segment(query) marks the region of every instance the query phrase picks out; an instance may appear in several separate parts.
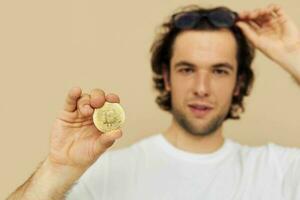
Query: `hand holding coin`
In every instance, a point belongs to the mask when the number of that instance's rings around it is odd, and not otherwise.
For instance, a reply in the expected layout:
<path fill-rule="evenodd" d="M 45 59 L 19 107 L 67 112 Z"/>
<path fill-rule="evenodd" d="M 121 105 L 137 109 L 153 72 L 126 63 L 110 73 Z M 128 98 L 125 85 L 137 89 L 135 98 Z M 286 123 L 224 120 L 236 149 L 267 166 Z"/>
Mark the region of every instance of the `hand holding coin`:
<path fill-rule="evenodd" d="M 105 95 L 104 91 L 97 89 L 92 90 L 90 94 L 82 92 L 81 88 L 75 87 L 70 90 L 65 102 L 64 108 L 59 116 L 56 120 L 54 126 L 51 136 L 50 147 L 50 152 L 48 158 L 53 164 L 66 165 L 78 168 L 87 168 L 119 138 L 123 135 L 120 128 L 125 118 L 123 110 L 120 105 L 120 100 L 118 96 L 114 94 L 109 94 Z"/>

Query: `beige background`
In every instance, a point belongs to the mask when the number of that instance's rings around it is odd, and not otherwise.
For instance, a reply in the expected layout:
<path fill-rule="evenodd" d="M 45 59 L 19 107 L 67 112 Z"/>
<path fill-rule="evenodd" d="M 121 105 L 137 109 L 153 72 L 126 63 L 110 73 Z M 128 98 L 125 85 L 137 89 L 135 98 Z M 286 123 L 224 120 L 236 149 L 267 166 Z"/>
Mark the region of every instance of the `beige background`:
<path fill-rule="evenodd" d="M 0 199 L 2 199 L 28 178 L 47 154 L 49 134 L 54 120 L 63 103 L 67 91 L 73 86 L 80 86 L 87 92 L 96 87 L 119 94 L 127 115 L 127 119 L 124 129 L 124 136 L 112 148 L 120 148 L 128 145 L 146 136 L 163 130 L 169 125 L 170 119 L 169 115 L 159 110 L 154 102 L 155 94 L 152 88 L 151 75 L 149 60 L 149 48 L 155 34 L 156 27 L 173 11 L 180 6 L 193 3 L 205 6 L 216 5 L 225 5 L 237 10 L 266 6 L 270 1 L 253 0 L 249 1 L 238 1 L 234 0 L 226 1 L 217 0 L 211 1 L 174 0 L 128 1 L 60 1 L 56 0 L 48 1 L 37 0 L 17 1 L 9 1 L 1 0 L 0 5 L 0 89 L 1 93 L 0 104 L 0 149 L 1 162 L 0 179 Z M 226 122 L 225 135 L 235 139 L 244 144 L 261 145 L 271 141 L 284 145 L 300 147 L 300 122 L 299 118 L 300 108 L 300 90 L 287 73 L 258 53 L 254 65 L 255 72 L 257 77 L 252 94 L 246 101 L 246 112 L 240 121 Z M 295 20 L 300 25 L 299 4 L 297 0 L 273 1 L 282 5 Z"/>

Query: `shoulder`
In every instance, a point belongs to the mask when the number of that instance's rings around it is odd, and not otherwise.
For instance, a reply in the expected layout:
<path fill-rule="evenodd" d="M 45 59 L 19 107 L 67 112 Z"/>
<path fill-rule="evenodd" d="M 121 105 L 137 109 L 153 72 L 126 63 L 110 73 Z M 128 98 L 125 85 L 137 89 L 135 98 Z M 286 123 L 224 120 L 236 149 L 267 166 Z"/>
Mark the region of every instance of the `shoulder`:
<path fill-rule="evenodd" d="M 253 146 L 238 144 L 239 150 L 242 155 L 248 156 L 252 156 L 257 157 L 257 156 L 262 157 L 272 157 L 277 159 L 281 157 L 291 158 L 295 158 L 299 157 L 300 153 L 300 148 L 293 147 L 289 147 L 278 144 L 272 142 L 268 142 L 267 144 L 257 146 Z"/>
<path fill-rule="evenodd" d="M 243 161 L 249 163 L 253 163 L 257 166 L 261 165 L 262 166 L 276 167 L 283 172 L 287 170 L 288 167 L 295 163 L 300 162 L 300 148 L 283 146 L 284 145 L 277 144 L 273 142 L 269 142 L 266 144 L 258 146 L 252 146 L 248 145 L 240 144 L 234 141 L 233 142 L 236 147 L 239 158 Z"/>

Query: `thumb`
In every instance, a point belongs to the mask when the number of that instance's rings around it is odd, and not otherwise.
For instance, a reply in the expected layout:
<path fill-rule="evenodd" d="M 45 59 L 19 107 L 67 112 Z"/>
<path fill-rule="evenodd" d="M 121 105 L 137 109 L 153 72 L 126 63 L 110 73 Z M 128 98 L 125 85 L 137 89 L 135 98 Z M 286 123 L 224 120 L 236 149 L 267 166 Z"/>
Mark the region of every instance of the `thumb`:
<path fill-rule="evenodd" d="M 122 135 L 122 131 L 119 129 L 117 130 L 105 133 L 103 133 L 98 137 L 96 142 L 95 143 L 94 150 L 96 155 L 98 155 L 104 153 L 108 148 L 112 146 L 115 141 L 115 140 L 119 139 Z"/>
<path fill-rule="evenodd" d="M 243 32 L 253 45 L 256 47 L 258 46 L 258 35 L 254 29 L 254 28 L 250 26 L 250 25 L 245 22 L 240 21 L 235 24 L 243 31 Z"/>

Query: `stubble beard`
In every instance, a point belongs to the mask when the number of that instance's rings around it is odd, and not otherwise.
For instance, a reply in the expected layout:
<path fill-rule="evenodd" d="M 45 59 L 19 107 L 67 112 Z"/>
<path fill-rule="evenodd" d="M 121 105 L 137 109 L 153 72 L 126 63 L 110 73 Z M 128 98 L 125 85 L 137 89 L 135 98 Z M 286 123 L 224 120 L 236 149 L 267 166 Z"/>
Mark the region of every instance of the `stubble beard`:
<path fill-rule="evenodd" d="M 193 123 L 186 117 L 184 113 L 175 107 L 173 107 L 172 112 L 174 118 L 180 127 L 181 127 L 188 133 L 195 136 L 208 136 L 213 134 L 223 123 L 229 111 L 230 106 L 227 106 L 227 108 L 223 110 L 214 117 L 209 121 L 201 127 L 199 128 L 193 125 Z"/>

